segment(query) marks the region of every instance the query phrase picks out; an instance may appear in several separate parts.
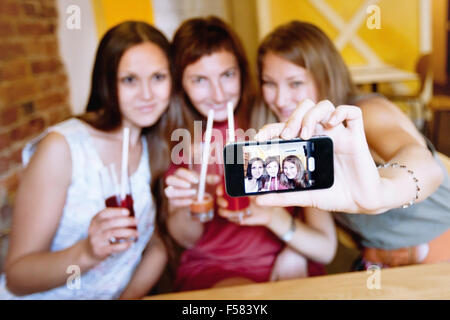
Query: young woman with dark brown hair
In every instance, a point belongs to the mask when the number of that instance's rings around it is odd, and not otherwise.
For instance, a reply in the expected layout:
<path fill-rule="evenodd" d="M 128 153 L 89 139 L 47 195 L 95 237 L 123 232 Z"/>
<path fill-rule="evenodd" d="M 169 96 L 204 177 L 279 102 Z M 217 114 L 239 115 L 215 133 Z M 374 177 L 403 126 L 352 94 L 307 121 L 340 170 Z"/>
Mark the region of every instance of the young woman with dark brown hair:
<path fill-rule="evenodd" d="M 168 107 L 171 95 L 170 44 L 161 32 L 146 23 L 130 21 L 113 27 L 103 37 L 98 48 L 92 76 L 91 91 L 86 114 L 77 118 L 73 118 L 51 127 L 24 149 L 24 161 L 27 165 L 16 196 L 8 255 L 5 266 L 5 275 L 1 277 L 0 297 L 5 298 L 50 299 L 92 299 L 137 298 L 146 294 L 158 279 L 167 261 L 166 250 L 153 226 L 156 208 L 150 189 L 159 178 L 159 174 L 167 169 L 168 147 L 167 131 L 175 128 L 175 121 L 180 113 Z M 129 170 L 135 217 L 131 217 L 128 208 L 106 208 L 99 173 L 102 168 L 121 159 L 122 143 L 122 130 L 129 127 Z M 71 287 L 69 281 L 72 272 L 79 272 L 78 284 L 78 288 Z M 111 239 L 138 237 L 136 242 L 128 241 L 116 242 Z M 158 148 L 158 153 L 148 152 L 147 135 L 152 148 Z"/>
<path fill-rule="evenodd" d="M 394 104 L 377 94 L 361 95 L 355 90 L 345 63 L 331 41 L 321 29 L 309 23 L 294 21 L 277 28 L 264 38 L 259 48 L 258 55 L 259 78 L 266 111 L 274 113 L 281 123 L 268 125 L 259 132 L 256 138 L 262 140 L 277 137 L 289 139 L 299 136 L 303 139 L 322 134 L 330 136 L 334 141 L 335 174 L 333 187 L 328 189 L 276 195 L 264 195 L 256 201 L 261 205 L 296 205 L 337 212 L 333 214 L 340 224 L 354 233 L 363 248 L 361 262 L 358 268 L 366 268 L 374 263 L 386 266 L 393 266 L 450 260 L 450 252 L 447 248 L 450 244 L 450 209 L 448 199 L 450 192 L 450 182 L 444 166 L 437 157 L 433 147 L 420 133 L 409 119 Z"/>
<path fill-rule="evenodd" d="M 263 160 L 258 157 L 250 159 L 247 165 L 246 175 L 244 183 L 245 191 L 247 193 L 260 191 L 264 187 L 265 181 L 265 165 Z"/>

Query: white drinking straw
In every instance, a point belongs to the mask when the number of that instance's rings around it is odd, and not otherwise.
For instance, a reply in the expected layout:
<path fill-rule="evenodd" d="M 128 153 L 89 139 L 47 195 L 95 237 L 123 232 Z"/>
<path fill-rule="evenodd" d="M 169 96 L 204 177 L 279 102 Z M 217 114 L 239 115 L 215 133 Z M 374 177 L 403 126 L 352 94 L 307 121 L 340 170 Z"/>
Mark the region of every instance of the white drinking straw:
<path fill-rule="evenodd" d="M 199 185 L 197 200 L 199 202 L 203 200 L 205 191 L 205 184 L 208 162 L 209 162 L 210 148 L 211 139 L 212 133 L 212 128 L 214 116 L 214 110 L 210 109 L 208 113 L 207 124 L 205 135 L 205 142 L 204 142 L 202 158 L 200 178 Z"/>
<path fill-rule="evenodd" d="M 109 165 L 109 169 L 112 180 L 113 187 L 114 189 L 116 199 L 117 197 L 121 192 L 120 188 L 120 184 L 119 184 L 114 163 L 112 163 Z"/>
<path fill-rule="evenodd" d="M 233 104 L 230 100 L 227 104 L 228 125 L 228 132 L 229 138 L 228 143 L 234 143 L 235 141 L 234 119 L 234 111 Z"/>
<path fill-rule="evenodd" d="M 123 130 L 122 154 L 122 158 L 121 179 L 121 200 L 125 199 L 126 193 L 126 187 L 128 176 L 128 165 L 129 143 L 129 128 L 125 127 Z"/>

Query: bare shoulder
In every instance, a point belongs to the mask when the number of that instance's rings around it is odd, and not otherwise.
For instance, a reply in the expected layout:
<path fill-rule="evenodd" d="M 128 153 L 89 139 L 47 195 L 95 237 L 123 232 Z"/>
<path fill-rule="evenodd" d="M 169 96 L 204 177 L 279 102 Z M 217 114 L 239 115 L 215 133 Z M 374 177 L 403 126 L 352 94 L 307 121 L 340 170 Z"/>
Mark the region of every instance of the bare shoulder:
<path fill-rule="evenodd" d="M 21 176 L 19 187 L 16 194 L 11 231 L 9 252 L 7 259 L 7 264 L 11 263 L 21 256 L 34 252 L 49 250 L 54 235 L 57 229 L 63 210 L 67 191 L 71 181 L 71 162 L 70 149 L 64 137 L 58 133 L 51 132 L 40 141 L 28 165 Z"/>
<path fill-rule="evenodd" d="M 61 134 L 54 132 L 50 132 L 38 145 L 36 151 L 31 159 L 24 176 L 25 177 L 29 176 L 34 177 L 45 176 L 47 181 L 54 178 L 59 181 L 68 183 L 70 181 L 72 165 L 69 145 L 66 140 Z"/>
<path fill-rule="evenodd" d="M 400 130 L 407 132 L 419 140 L 423 140 L 420 134 L 414 124 L 402 110 L 394 103 L 383 97 L 374 97 L 359 101 L 358 106 L 360 107 L 363 113 L 364 124 L 366 129 L 366 132 L 371 129 Z M 376 133 L 380 135 L 380 132 Z"/>
<path fill-rule="evenodd" d="M 45 136 L 39 144 L 38 148 L 45 149 L 49 149 L 49 147 L 52 151 L 63 152 L 69 152 L 70 150 L 67 142 L 63 135 L 57 132 L 50 132 L 49 134 Z"/>
<path fill-rule="evenodd" d="M 388 120 L 399 121 L 397 120 L 403 121 L 410 122 L 407 116 L 393 103 L 387 99 L 383 97 L 372 97 L 361 101 L 356 105 L 361 108 L 364 117 L 367 118 L 378 121 L 381 120 Z"/>
<path fill-rule="evenodd" d="M 363 100 L 358 103 L 358 107 L 360 107 L 363 113 L 363 118 L 365 131 L 369 146 L 382 156 L 384 159 L 388 159 L 397 151 L 404 146 L 412 144 L 420 145 L 426 149 L 426 143 L 423 137 L 412 122 L 404 112 L 393 103 L 385 98 L 381 97 L 375 97 Z"/>
<path fill-rule="evenodd" d="M 385 132 L 395 132 L 399 133 L 402 132 L 407 135 L 408 135 L 419 143 L 425 146 L 425 143 L 422 136 L 413 123 L 403 111 L 392 102 L 382 97 L 376 97 L 363 100 L 357 105 L 360 107 L 363 113 L 364 122 L 364 126 L 368 135 L 374 134 L 381 135 Z"/>

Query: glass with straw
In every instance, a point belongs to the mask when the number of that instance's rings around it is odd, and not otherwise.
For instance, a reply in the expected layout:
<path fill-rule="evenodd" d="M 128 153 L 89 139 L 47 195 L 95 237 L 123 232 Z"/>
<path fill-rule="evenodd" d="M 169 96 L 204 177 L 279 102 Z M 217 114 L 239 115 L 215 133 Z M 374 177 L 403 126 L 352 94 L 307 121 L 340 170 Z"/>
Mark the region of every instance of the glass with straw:
<path fill-rule="evenodd" d="M 129 210 L 131 218 L 135 216 L 134 207 L 134 203 L 131 192 L 131 185 L 128 170 L 129 139 L 129 128 L 124 128 L 123 134 L 122 151 L 122 162 L 120 174 L 121 178 L 119 182 L 115 163 L 112 163 L 104 167 L 100 170 L 100 178 L 103 194 L 105 201 L 105 206 L 109 208 L 126 208 Z M 118 241 L 137 241 L 137 238 L 132 238 L 130 239 L 112 239 Z M 129 227 L 132 228 L 137 229 L 137 227 Z"/>
<path fill-rule="evenodd" d="M 213 198 L 210 194 L 205 192 L 206 178 L 209 160 L 210 152 L 210 148 L 214 115 L 214 110 L 209 110 L 205 135 L 205 141 L 203 146 L 201 167 L 198 191 L 196 198 L 190 206 L 190 212 L 192 218 L 201 222 L 207 222 L 212 220 L 214 216 L 214 211 Z"/>
<path fill-rule="evenodd" d="M 225 178 L 226 177 L 222 176 L 222 187 L 223 193 L 222 197 L 227 201 L 227 210 L 234 212 L 241 217 L 244 215 L 250 215 L 248 208 L 250 204 L 249 197 L 232 197 L 227 194 L 225 184 Z M 228 143 L 235 143 L 234 109 L 232 101 L 227 103 L 228 127 L 228 137 L 229 135 Z"/>

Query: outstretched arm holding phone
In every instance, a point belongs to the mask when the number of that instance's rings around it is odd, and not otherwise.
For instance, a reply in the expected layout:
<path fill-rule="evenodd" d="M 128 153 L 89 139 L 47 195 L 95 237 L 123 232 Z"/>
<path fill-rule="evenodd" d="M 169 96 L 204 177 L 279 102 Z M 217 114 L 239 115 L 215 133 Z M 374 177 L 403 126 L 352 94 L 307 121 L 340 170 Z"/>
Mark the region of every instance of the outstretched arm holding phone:
<path fill-rule="evenodd" d="M 299 136 L 306 140 L 315 135 L 326 135 L 333 139 L 334 153 L 335 183 L 330 189 L 258 196 L 257 202 L 259 205 L 278 206 L 302 206 L 318 208 L 323 210 L 356 213 L 377 214 L 407 204 L 418 195 L 416 202 L 423 200 L 436 190 L 442 180 L 442 171 L 424 145 L 408 128 L 408 122 L 404 115 L 397 111 L 387 100 L 379 98 L 366 101 L 359 107 L 344 105 L 336 107 L 329 101 L 325 100 L 316 104 L 310 100 L 302 101 L 286 122 L 267 125 L 261 129 L 255 138 L 258 142 L 276 138 L 291 139 Z M 368 139 L 375 145 L 375 151 L 390 163 L 398 162 L 413 172 L 417 180 L 420 191 L 418 193 L 413 179 L 406 170 L 396 169 L 377 169 L 369 150 Z M 365 126 L 369 129 L 366 140 Z"/>
<path fill-rule="evenodd" d="M 256 202 L 261 205 L 274 206 L 306 206 L 334 212 L 333 216 L 338 222 L 361 238 L 363 269 L 375 263 L 391 266 L 423 262 L 416 253 L 423 247 L 430 248 L 426 261 L 448 261 L 448 251 L 438 249 L 447 247 L 450 221 L 448 214 L 449 179 L 436 156 L 432 154 L 433 148 L 415 127 L 412 121 L 393 104 L 379 94 L 360 92 L 353 83 L 350 72 L 331 39 L 318 27 L 308 22 L 292 21 L 279 26 L 264 38 L 258 49 L 258 72 L 264 104 L 261 111 L 255 108 L 257 115 L 266 115 L 266 119 L 259 119 L 255 127 L 271 122 L 271 113 L 278 119 L 278 123 L 265 126 L 256 137 L 259 142 L 274 138 L 290 139 L 297 137 L 308 140 L 315 135 L 327 135 L 333 140 L 334 174 L 334 185 L 328 189 L 264 195 L 258 197 Z M 395 262 L 382 257 L 396 257 Z"/>

